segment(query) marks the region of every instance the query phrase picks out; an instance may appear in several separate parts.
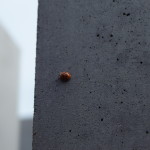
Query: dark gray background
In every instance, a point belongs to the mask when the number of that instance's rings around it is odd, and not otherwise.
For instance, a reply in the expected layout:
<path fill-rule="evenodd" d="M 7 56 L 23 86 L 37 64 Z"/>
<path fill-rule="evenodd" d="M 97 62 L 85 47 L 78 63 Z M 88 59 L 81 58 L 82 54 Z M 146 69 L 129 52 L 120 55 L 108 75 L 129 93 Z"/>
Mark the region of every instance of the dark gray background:
<path fill-rule="evenodd" d="M 150 150 L 150 56 L 150 0 L 39 0 L 38 38 L 37 45 L 36 85 L 35 94 L 35 109 L 33 139 L 33 150 Z M 63 71 L 69 71 L 72 75 L 72 80 L 64 84 L 58 80 L 58 74 Z"/>

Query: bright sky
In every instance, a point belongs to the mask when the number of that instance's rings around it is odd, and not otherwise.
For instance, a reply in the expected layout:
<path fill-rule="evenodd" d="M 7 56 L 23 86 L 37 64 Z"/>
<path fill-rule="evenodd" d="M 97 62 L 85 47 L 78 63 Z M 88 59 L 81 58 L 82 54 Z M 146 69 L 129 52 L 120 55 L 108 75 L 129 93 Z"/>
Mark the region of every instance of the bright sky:
<path fill-rule="evenodd" d="M 0 0 L 0 22 L 2 25 L 10 35 L 14 41 L 17 46 L 18 46 L 20 50 L 21 56 L 20 61 L 21 59 L 20 66 L 20 75 L 19 96 L 19 103 L 18 108 L 19 116 L 22 117 L 32 117 L 33 115 L 33 111 L 34 91 L 34 85 L 35 65 L 35 60 L 36 42 L 36 38 L 37 18 L 37 0 Z"/>

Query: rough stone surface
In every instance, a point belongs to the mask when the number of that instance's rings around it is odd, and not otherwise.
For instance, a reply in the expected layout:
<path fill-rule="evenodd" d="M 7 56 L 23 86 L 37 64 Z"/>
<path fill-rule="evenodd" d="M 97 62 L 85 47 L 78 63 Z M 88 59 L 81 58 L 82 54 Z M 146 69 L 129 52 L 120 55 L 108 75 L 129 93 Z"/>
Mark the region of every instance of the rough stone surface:
<path fill-rule="evenodd" d="M 39 0 L 38 38 L 37 45 L 37 54 L 35 100 L 34 128 L 33 135 L 33 150 L 150 150 L 150 0 Z M 68 82 L 64 83 L 58 80 L 59 72 L 69 71 L 72 75 L 72 79 Z"/>

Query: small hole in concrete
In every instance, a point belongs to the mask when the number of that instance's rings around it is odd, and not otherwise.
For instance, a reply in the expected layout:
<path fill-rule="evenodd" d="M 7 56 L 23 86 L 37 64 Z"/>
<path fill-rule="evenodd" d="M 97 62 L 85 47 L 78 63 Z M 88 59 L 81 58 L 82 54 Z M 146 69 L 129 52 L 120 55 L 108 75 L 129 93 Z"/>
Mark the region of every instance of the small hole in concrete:
<path fill-rule="evenodd" d="M 97 34 L 97 37 L 100 37 L 100 34 Z"/>
<path fill-rule="evenodd" d="M 120 103 L 123 104 L 122 100 Z"/>
<path fill-rule="evenodd" d="M 101 121 L 103 121 L 103 118 L 101 118 Z"/>
<path fill-rule="evenodd" d="M 122 90 L 125 92 L 127 92 L 127 90 L 125 89 Z"/>
<path fill-rule="evenodd" d="M 140 63 L 141 64 L 143 64 L 142 60 Z"/>
<path fill-rule="evenodd" d="M 130 16 L 130 13 L 123 13 L 124 16 Z"/>
<path fill-rule="evenodd" d="M 149 134 L 149 131 L 146 131 L 146 134 Z"/>
<path fill-rule="evenodd" d="M 113 34 L 110 34 L 110 37 L 113 37 Z"/>
<path fill-rule="evenodd" d="M 100 109 L 102 107 L 99 106 L 98 108 Z"/>
<path fill-rule="evenodd" d="M 119 61 L 119 58 L 117 58 L 117 61 Z"/>

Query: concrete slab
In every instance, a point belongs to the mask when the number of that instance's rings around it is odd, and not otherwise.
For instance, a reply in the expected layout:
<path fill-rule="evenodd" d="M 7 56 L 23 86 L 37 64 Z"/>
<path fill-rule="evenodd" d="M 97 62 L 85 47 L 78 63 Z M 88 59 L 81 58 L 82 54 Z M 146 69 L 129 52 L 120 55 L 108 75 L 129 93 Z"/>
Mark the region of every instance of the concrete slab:
<path fill-rule="evenodd" d="M 34 121 L 33 144 L 33 150 L 149 150 L 150 144 L 150 91 L 150 0 L 106 0 L 39 0 L 38 38 L 37 47 L 36 85 L 35 94 L 35 110 Z M 68 82 L 64 83 L 58 80 L 59 72 L 67 71 L 72 74 L 72 79 Z"/>

